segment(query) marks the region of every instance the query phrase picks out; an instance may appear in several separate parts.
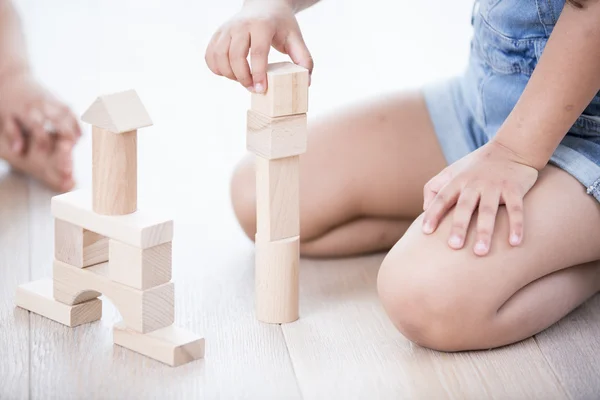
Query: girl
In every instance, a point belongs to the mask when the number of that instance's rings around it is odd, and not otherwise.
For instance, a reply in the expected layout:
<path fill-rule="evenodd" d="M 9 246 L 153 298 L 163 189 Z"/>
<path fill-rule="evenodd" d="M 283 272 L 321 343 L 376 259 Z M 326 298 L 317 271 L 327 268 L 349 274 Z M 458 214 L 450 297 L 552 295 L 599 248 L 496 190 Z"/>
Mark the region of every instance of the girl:
<path fill-rule="evenodd" d="M 346 256 L 389 249 L 380 269 L 377 289 L 384 308 L 399 331 L 416 344 L 443 351 L 478 350 L 506 345 L 527 338 L 547 328 L 600 290 L 600 229 L 600 0 L 576 1 L 552 0 L 479 0 L 473 12 L 473 35 L 469 65 L 463 75 L 439 85 L 430 85 L 417 92 L 377 100 L 338 113 L 312 125 L 309 134 L 310 151 L 301 157 L 301 253 L 305 256 Z M 240 12 L 216 32 L 206 51 L 206 63 L 214 73 L 237 81 L 250 90 L 260 92 L 268 91 L 265 72 L 270 45 L 289 56 L 293 62 L 312 70 L 313 64 L 294 15 L 317 0 L 246 0 Z M 250 239 L 255 231 L 254 169 L 251 156 L 238 166 L 232 180 L 232 201 L 238 220 Z M 328 149 L 343 147 L 333 155 Z"/>
<path fill-rule="evenodd" d="M 71 111 L 37 82 L 33 77 L 26 54 L 26 49 L 18 15 L 12 3 L 8 0 L 0 0 L 0 158 L 6 161 L 15 169 L 34 177 L 51 189 L 60 192 L 71 190 L 74 185 L 72 166 L 72 150 L 77 140 L 81 135 L 80 128 L 75 117 Z"/>

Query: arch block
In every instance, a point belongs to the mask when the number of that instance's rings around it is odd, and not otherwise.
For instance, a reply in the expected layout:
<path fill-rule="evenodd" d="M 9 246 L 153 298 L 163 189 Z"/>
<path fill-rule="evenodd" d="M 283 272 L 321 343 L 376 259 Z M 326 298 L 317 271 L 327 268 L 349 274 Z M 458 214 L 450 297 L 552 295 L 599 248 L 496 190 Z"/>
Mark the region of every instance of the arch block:
<path fill-rule="evenodd" d="M 83 269 L 72 266 L 54 259 L 53 269 L 54 299 L 65 304 L 72 305 L 88 301 L 102 294 L 110 299 L 119 311 L 127 328 L 140 333 L 147 333 L 174 324 L 174 283 L 170 282 L 145 290 L 139 290 L 111 280 L 108 276 L 108 263 L 104 263 Z"/>

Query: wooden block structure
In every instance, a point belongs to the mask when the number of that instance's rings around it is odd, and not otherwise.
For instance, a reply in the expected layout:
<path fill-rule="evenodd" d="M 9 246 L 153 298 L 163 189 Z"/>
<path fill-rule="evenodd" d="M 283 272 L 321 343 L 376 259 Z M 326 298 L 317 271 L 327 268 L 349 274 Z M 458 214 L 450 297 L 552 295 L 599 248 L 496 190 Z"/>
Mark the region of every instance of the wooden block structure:
<path fill-rule="evenodd" d="M 267 323 L 288 323 L 299 319 L 299 244 L 300 232 L 299 189 L 299 156 L 307 151 L 307 123 L 309 74 L 307 69 L 289 62 L 270 63 L 267 70 L 267 91 L 262 94 L 252 93 L 251 108 L 247 112 L 246 149 L 255 154 L 256 194 L 256 213 L 257 229 L 255 237 L 255 307 L 257 320 Z"/>
<path fill-rule="evenodd" d="M 174 234 L 173 221 L 166 215 L 150 210 L 138 209 L 137 192 L 137 130 L 153 124 L 134 89 L 99 97 L 82 116 L 82 120 L 92 125 L 92 191 L 76 190 L 52 197 L 51 210 L 55 222 L 54 251 L 52 278 L 22 284 L 17 288 L 16 299 L 17 306 L 70 327 L 98 321 L 102 318 L 102 294 L 110 299 L 121 315 L 122 321 L 113 327 L 113 340 L 115 344 L 172 366 L 178 366 L 204 357 L 204 338 L 174 326 L 175 312 L 174 284 L 172 280 L 172 243 Z"/>

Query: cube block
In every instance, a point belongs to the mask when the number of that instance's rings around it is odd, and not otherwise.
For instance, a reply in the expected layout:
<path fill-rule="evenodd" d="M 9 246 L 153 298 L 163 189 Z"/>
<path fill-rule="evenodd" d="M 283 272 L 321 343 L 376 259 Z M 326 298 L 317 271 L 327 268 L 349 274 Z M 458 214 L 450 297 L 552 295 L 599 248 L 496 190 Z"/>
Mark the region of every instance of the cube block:
<path fill-rule="evenodd" d="M 169 282 L 172 276 L 172 242 L 165 243 L 145 249 L 138 248 L 115 240 L 110 240 L 109 247 L 109 277 L 114 281 L 139 289 L 144 290 Z"/>
<path fill-rule="evenodd" d="M 278 117 L 282 116 L 307 113 L 308 109 L 308 101 L 309 73 L 307 69 L 289 62 L 280 62 L 268 64 L 267 75 L 267 90 L 263 93 L 252 93 L 251 98 L 251 109 L 271 117 Z"/>
<path fill-rule="evenodd" d="M 247 149 L 255 154 L 268 159 L 272 159 L 283 158 L 302 154 L 306 152 L 307 146 L 307 118 L 305 114 L 272 118 L 266 115 L 250 110 L 247 111 Z"/>

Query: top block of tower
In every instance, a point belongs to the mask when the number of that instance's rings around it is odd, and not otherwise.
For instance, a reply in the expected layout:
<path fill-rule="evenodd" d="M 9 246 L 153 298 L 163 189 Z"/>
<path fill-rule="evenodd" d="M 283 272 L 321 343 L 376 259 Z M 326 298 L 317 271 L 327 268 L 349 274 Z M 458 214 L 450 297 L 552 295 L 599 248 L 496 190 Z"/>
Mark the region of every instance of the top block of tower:
<path fill-rule="evenodd" d="M 267 90 L 264 94 L 253 93 L 251 96 L 251 109 L 255 111 L 271 117 L 277 117 L 307 113 L 308 109 L 308 99 L 309 73 L 307 69 L 290 62 L 269 63 L 267 71 Z"/>
<path fill-rule="evenodd" d="M 133 90 L 99 96 L 96 100 L 81 117 L 83 121 L 92 125 L 92 175 L 93 209 L 96 213 L 106 215 L 125 215 L 137 211 L 137 129 L 153 125 L 151 120 L 137 93 Z"/>
<path fill-rule="evenodd" d="M 153 124 L 150 117 L 135 90 L 126 91 L 100 96 L 96 100 L 81 117 L 82 121 L 111 132 L 116 133 L 121 133 L 130 131 L 149 126 Z"/>

